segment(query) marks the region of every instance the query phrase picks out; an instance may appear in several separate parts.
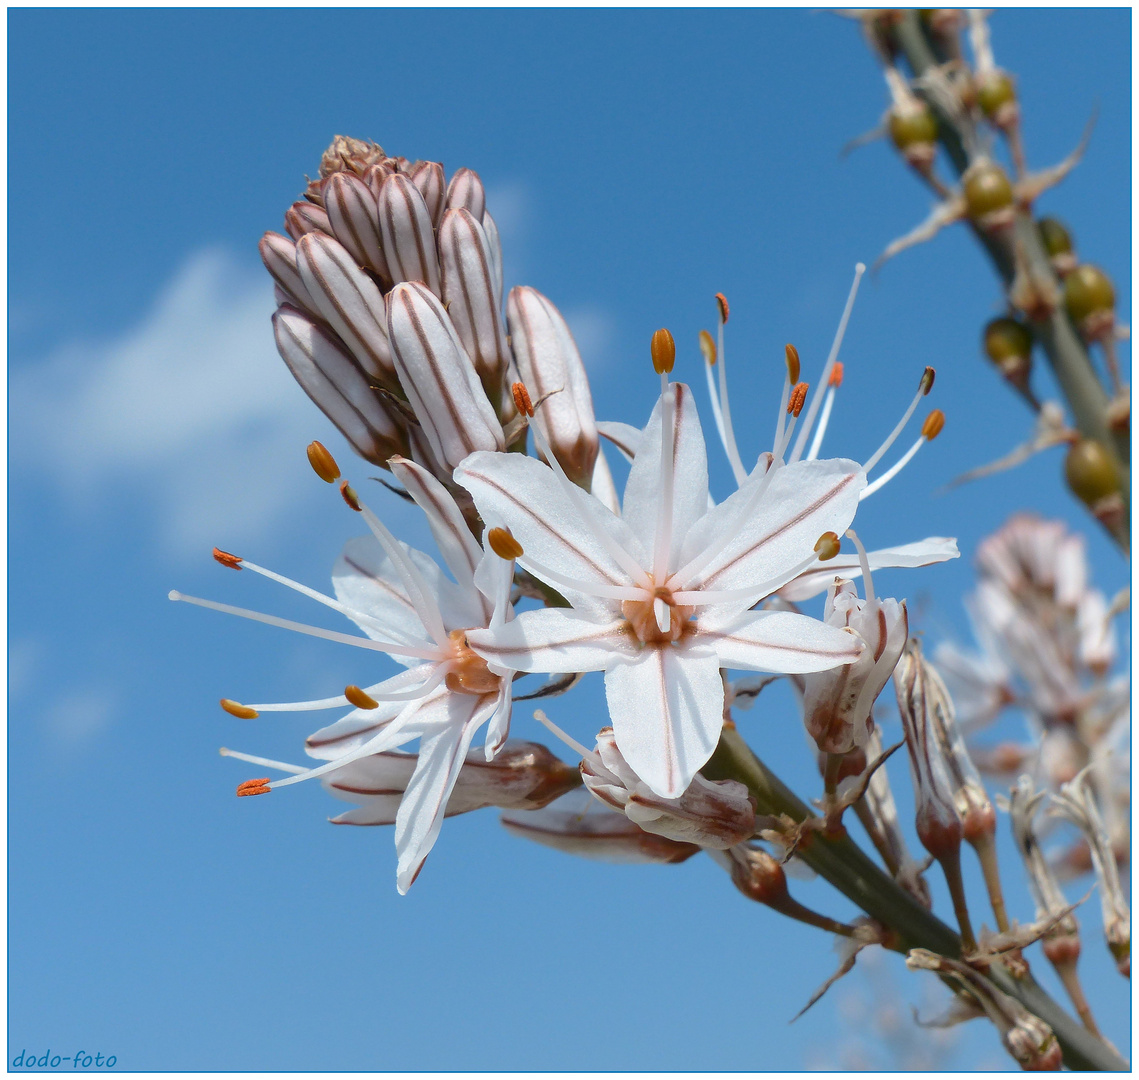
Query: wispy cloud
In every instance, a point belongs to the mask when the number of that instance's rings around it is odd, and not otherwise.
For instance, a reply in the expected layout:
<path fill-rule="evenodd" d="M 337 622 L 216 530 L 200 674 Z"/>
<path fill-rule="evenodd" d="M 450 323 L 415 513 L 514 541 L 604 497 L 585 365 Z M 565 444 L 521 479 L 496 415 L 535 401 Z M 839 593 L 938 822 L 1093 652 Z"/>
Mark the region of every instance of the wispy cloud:
<path fill-rule="evenodd" d="M 195 252 L 160 294 L 142 322 L 112 340 L 68 344 L 43 360 L 12 372 L 10 395 L 14 454 L 31 457 L 79 515 L 94 514 L 109 493 L 129 489 L 157 510 L 158 531 L 169 553 L 179 557 L 221 537 L 239 541 L 263 537 L 295 504 L 295 464 L 303 461 L 303 446 L 316 435 L 333 445 L 337 438 L 287 372 L 275 352 L 269 320 L 274 304 L 267 275 L 241 264 L 225 250 Z"/>

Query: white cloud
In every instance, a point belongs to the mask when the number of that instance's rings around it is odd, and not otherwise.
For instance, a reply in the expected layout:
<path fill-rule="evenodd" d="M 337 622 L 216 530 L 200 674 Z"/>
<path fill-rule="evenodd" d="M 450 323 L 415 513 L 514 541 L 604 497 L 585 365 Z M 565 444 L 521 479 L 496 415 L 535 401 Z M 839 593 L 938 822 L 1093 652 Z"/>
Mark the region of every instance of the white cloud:
<path fill-rule="evenodd" d="M 160 294 L 141 323 L 109 341 L 68 344 L 43 360 L 13 371 L 10 390 L 13 453 L 47 472 L 77 513 L 94 514 L 108 493 L 128 487 L 157 506 L 161 536 L 170 554 L 181 556 L 219 539 L 250 540 L 265 535 L 295 502 L 294 483 L 307 441 L 320 436 L 338 453 L 337 436 L 293 380 L 275 352 L 269 319 L 274 306 L 269 276 L 242 265 L 226 250 L 195 252 Z"/>
<path fill-rule="evenodd" d="M 59 747 L 74 748 L 84 745 L 90 739 L 104 731 L 110 723 L 115 709 L 115 699 L 108 690 L 90 689 L 65 695 L 49 706 L 44 715 L 48 735 Z"/>

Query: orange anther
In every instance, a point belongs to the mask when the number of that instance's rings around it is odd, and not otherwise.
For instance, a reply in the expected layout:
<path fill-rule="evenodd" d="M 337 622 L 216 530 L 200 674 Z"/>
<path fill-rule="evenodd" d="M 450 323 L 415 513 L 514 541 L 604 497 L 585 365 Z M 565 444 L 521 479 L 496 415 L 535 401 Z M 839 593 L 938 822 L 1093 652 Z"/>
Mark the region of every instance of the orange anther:
<path fill-rule="evenodd" d="M 306 452 L 309 462 L 315 473 L 323 480 L 328 483 L 332 483 L 341 477 L 341 473 L 335 459 L 323 444 L 315 440 L 308 445 Z"/>
<path fill-rule="evenodd" d="M 840 540 L 835 532 L 832 531 L 822 534 L 814 546 L 814 550 L 818 553 L 819 561 L 827 561 L 836 557 L 840 549 Z"/>
<path fill-rule="evenodd" d="M 650 349 L 653 366 L 657 374 L 667 374 L 673 370 L 676 352 L 674 339 L 670 331 L 665 328 L 656 330 L 652 336 Z"/>
<path fill-rule="evenodd" d="M 699 334 L 699 346 L 705 360 L 709 366 L 714 366 L 717 359 L 716 345 L 710 333 L 706 330 L 702 329 Z"/>
<path fill-rule="evenodd" d="M 922 426 L 921 433 L 928 440 L 932 440 L 940 433 L 944 426 L 945 418 L 943 411 L 939 409 L 934 409 L 927 417 Z"/>
<path fill-rule="evenodd" d="M 935 370 L 932 366 L 927 366 L 924 371 L 919 387 L 924 395 L 928 395 L 934 385 L 935 377 Z"/>
<path fill-rule="evenodd" d="M 797 348 L 791 344 L 785 344 L 785 354 L 789 381 L 793 386 L 798 382 L 801 368 L 800 361 L 800 357 Z"/>
<path fill-rule="evenodd" d="M 271 790 L 269 786 L 270 778 L 265 778 L 251 779 L 238 785 L 236 791 L 237 797 L 244 797 L 258 795 L 267 793 Z"/>
<path fill-rule="evenodd" d="M 724 324 L 728 321 L 729 315 L 729 306 L 726 296 L 722 293 L 718 293 L 714 295 L 719 309 L 720 322 Z"/>
<path fill-rule="evenodd" d="M 345 479 L 340 485 L 340 492 L 344 500 L 351 509 L 358 512 L 362 509 L 356 493 Z"/>
<path fill-rule="evenodd" d="M 350 685 L 345 688 L 344 695 L 348 702 L 357 708 L 367 710 L 373 710 L 379 708 L 379 703 L 374 699 L 363 691 L 360 687 L 354 685 Z"/>
<path fill-rule="evenodd" d="M 833 366 L 831 373 L 828 380 L 828 385 L 836 388 L 841 386 L 844 374 L 844 367 L 842 362 L 836 361 Z"/>
<path fill-rule="evenodd" d="M 242 558 L 214 547 L 212 553 L 214 559 L 222 565 L 237 570 L 241 569 Z"/>
<path fill-rule="evenodd" d="M 251 708 L 231 699 L 220 699 L 220 704 L 224 711 L 238 718 L 245 719 L 254 719 L 258 718 L 259 714 L 256 710 Z"/>
<path fill-rule="evenodd" d="M 534 417 L 534 408 L 529 394 L 526 388 L 522 382 L 516 382 L 512 384 L 512 393 L 516 407 L 519 412 L 529 417 Z"/>
<path fill-rule="evenodd" d="M 493 552 L 499 557 L 508 561 L 516 559 L 522 556 L 524 552 L 521 545 L 508 529 L 500 527 L 494 527 L 488 530 L 486 537 L 487 542 Z"/>
<path fill-rule="evenodd" d="M 789 399 L 787 411 L 797 418 L 799 416 L 805 402 L 806 396 L 809 388 L 809 384 L 805 382 L 800 382 L 795 385 L 792 390 Z"/>

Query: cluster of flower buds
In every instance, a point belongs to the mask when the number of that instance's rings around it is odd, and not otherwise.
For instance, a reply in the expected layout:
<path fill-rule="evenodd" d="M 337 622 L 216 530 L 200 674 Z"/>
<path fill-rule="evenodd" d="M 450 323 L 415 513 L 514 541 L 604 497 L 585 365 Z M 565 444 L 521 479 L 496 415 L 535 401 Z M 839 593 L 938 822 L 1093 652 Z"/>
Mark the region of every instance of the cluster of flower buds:
<path fill-rule="evenodd" d="M 543 416 L 549 445 L 575 480 L 588 488 L 597 455 L 597 432 L 581 359 L 564 319 L 548 299 L 528 287 L 512 290 L 507 303 L 510 337 L 502 321 L 503 277 L 500 237 L 477 172 L 462 167 L 446 182 L 442 164 L 388 156 L 377 144 L 338 136 L 322 157 L 319 176 L 285 215 L 286 235 L 267 232 L 260 244 L 262 259 L 276 282 L 278 303 L 273 325 L 279 352 L 298 382 L 364 459 L 384 467 L 394 454 L 410 457 L 450 486 L 453 467 L 475 450 L 503 450 L 525 434 L 509 387 L 521 374 L 529 385 L 556 400 Z"/>
<path fill-rule="evenodd" d="M 935 660 L 945 676 L 964 729 L 973 732 L 990 725 L 1009 708 L 1020 711 L 1028 722 L 1029 743 L 976 750 L 977 761 L 987 772 L 1006 776 L 1029 770 L 1053 792 L 1090 764 L 1117 855 L 1125 858 L 1130 846 L 1126 797 L 1129 677 L 1110 675 L 1118 654 L 1112 620 L 1126 605 L 1126 596 L 1112 604 L 1090 584 L 1083 536 L 1069 532 L 1063 523 L 1018 513 L 979 546 L 977 554 L 978 589 L 966 602 L 981 650 L 971 654 L 945 642 L 938 647 Z M 1072 868 L 1090 868 L 1084 845 L 1063 857 Z"/>

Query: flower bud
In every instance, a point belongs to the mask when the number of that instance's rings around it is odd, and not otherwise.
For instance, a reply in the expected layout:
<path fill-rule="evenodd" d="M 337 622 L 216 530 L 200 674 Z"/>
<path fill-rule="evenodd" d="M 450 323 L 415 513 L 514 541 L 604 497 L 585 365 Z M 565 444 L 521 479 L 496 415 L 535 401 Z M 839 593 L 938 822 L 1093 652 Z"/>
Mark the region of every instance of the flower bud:
<path fill-rule="evenodd" d="M 442 289 L 431 214 L 417 186 L 403 173 L 395 173 L 385 179 L 377 201 L 383 251 L 393 283 L 409 281 L 423 282 L 437 297 Z"/>
<path fill-rule="evenodd" d="M 446 202 L 446 209 L 466 209 L 481 224 L 485 210 L 485 191 L 478 173 L 469 168 L 464 167 L 457 170 L 453 176 L 447 189 Z"/>
<path fill-rule="evenodd" d="M 1120 486 L 1118 471 L 1112 457 L 1103 445 L 1095 440 L 1083 439 L 1070 446 L 1065 462 L 1065 476 L 1069 487 L 1078 498 L 1090 507 L 1119 492 Z"/>
<path fill-rule="evenodd" d="M 315 317 L 319 317 L 319 310 L 315 302 L 309 294 L 297 270 L 295 244 L 291 239 L 274 232 L 266 232 L 259 243 L 259 250 L 263 263 L 290 304 L 311 313 Z"/>
<path fill-rule="evenodd" d="M 445 187 L 443 166 L 439 163 L 426 161 L 419 161 L 409 170 L 408 177 L 419 191 L 428 210 L 433 226 L 437 228 L 443 216 L 446 191 Z"/>
<path fill-rule="evenodd" d="M 308 232 L 319 232 L 332 236 L 332 226 L 325 210 L 307 201 L 300 201 L 293 204 L 285 215 L 285 229 L 295 242 Z"/>
<path fill-rule="evenodd" d="M 647 832 L 706 848 L 723 850 L 750 838 L 755 832 L 755 806 L 744 785 L 733 780 L 709 781 L 697 773 L 688 789 L 677 799 L 665 799 L 655 794 L 626 763 L 615 741 L 612 728 L 605 727 L 598 735 L 597 752 L 582 761 L 580 768 L 585 785 L 596 798 L 624 814 Z"/>
<path fill-rule="evenodd" d="M 891 140 L 910 166 L 924 174 L 929 170 L 935 157 L 938 132 L 937 122 L 931 110 L 920 101 L 911 97 L 905 101 L 904 107 L 895 106 L 888 115 L 888 129 Z"/>
<path fill-rule="evenodd" d="M 1005 316 L 991 320 L 984 329 L 983 338 L 984 349 L 987 355 L 1009 381 L 1019 386 L 1025 384 L 1031 368 L 1032 335 L 1027 326 L 1013 318 Z"/>
<path fill-rule="evenodd" d="M 335 237 L 354 258 L 358 266 L 369 268 L 384 280 L 391 279 L 381 245 L 376 196 L 364 181 L 351 172 L 335 172 L 322 183 L 323 202 Z"/>
<path fill-rule="evenodd" d="M 361 140 L 337 134 L 330 145 L 323 153 L 318 173 L 322 179 L 337 172 L 349 171 L 361 176 L 370 165 L 384 160 L 386 156 L 382 148 L 377 144 L 369 140 Z"/>
<path fill-rule="evenodd" d="M 1075 267 L 1064 279 L 1064 303 L 1068 314 L 1086 339 L 1091 340 L 1100 336 L 1114 325 L 1115 292 L 1110 279 L 1098 268 L 1090 264 L 1082 264 Z"/>
<path fill-rule="evenodd" d="M 388 297 L 388 328 L 395 367 L 410 404 L 438 460 L 451 470 L 475 450 L 504 450 L 502 428 L 466 352 L 443 305 L 427 287 L 417 281 L 397 284 Z M 386 185 L 401 177 L 391 177 Z"/>
<path fill-rule="evenodd" d="M 510 833 L 573 855 L 615 863 L 680 863 L 702 850 L 694 844 L 679 842 L 645 831 L 622 814 L 614 812 L 584 790 L 571 791 L 542 809 L 527 811 L 507 811 L 499 820 Z"/>
<path fill-rule="evenodd" d="M 589 383 L 580 355 L 568 326 L 558 310 L 543 294 L 530 287 L 515 287 L 508 296 L 507 313 L 512 350 L 522 379 L 538 399 L 544 398 L 534 418 L 567 476 L 582 486 L 589 486 L 598 454 L 598 435 Z"/>
<path fill-rule="evenodd" d="M 980 76 L 977 81 L 977 102 L 985 116 L 1001 127 L 1002 109 L 1007 113 L 1008 104 L 1016 105 L 1016 95 L 1013 81 L 1007 73 L 998 69 L 993 69 Z"/>
<path fill-rule="evenodd" d="M 494 760 L 488 762 L 481 748 L 471 750 L 466 756 L 448 800 L 445 815 L 449 817 L 490 806 L 526 811 L 542 808 L 580 785 L 577 770 L 557 758 L 543 745 L 512 740 L 505 743 Z M 418 762 L 418 755 L 393 751 L 360 758 L 328 773 L 321 783 L 335 797 L 361 805 L 332 819 L 333 824 L 386 825 L 394 823 L 401 800 Z"/>
<path fill-rule="evenodd" d="M 1068 229 L 1059 219 L 1052 217 L 1043 217 L 1037 223 L 1041 241 L 1058 276 L 1062 279 L 1073 270 L 1077 264 L 1073 241 Z"/>
<path fill-rule="evenodd" d="M 828 625 L 851 630 L 867 647 L 854 663 L 824 671 L 804 674 L 803 709 L 805 726 L 821 752 L 832 754 L 848 754 L 856 747 L 865 747 L 871 730 L 873 704 L 889 680 L 908 638 L 908 619 L 904 600 L 861 600 L 852 581 L 836 580 L 828 591 L 824 620 Z"/>

